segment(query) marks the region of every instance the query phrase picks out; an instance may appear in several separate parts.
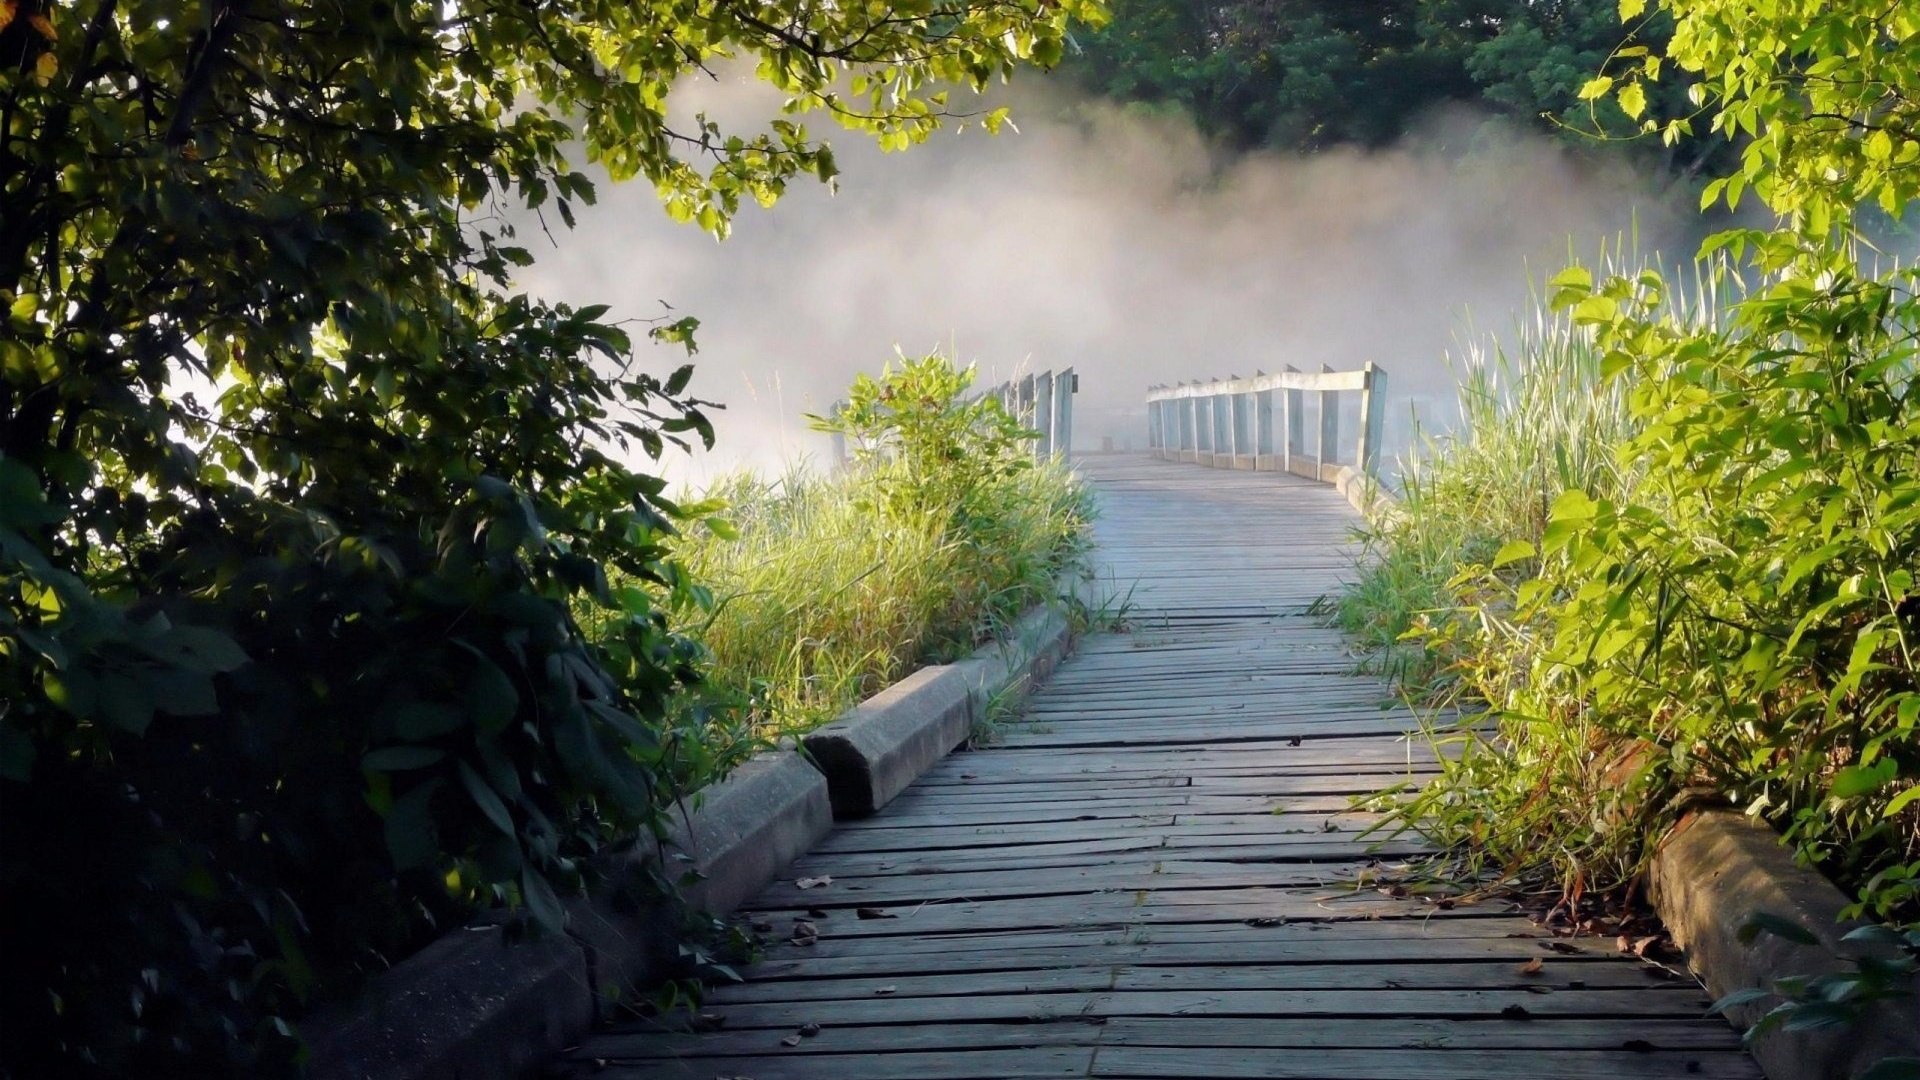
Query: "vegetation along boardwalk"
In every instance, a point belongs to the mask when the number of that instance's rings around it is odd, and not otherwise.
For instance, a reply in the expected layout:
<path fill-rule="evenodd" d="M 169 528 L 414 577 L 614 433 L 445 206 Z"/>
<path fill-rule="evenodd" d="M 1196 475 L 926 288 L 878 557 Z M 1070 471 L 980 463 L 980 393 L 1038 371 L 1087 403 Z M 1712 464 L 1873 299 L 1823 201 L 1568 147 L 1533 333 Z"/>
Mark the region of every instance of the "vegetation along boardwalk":
<path fill-rule="evenodd" d="M 1354 675 L 1341 639 L 1310 611 L 1348 564 L 1353 513 L 1331 488 L 1289 476 L 1225 472 L 1140 458 L 1098 457 L 1081 464 L 1101 492 L 1102 573 L 1133 596 L 1126 630 L 1087 638 L 997 748 L 953 755 L 873 819 L 843 825 L 747 907 L 770 943 L 741 983 L 715 988 L 701 1033 L 671 1033 L 640 1025 L 598 1033 L 568 1059 L 571 1071 L 603 1077 L 715 1077 L 946 1080 L 1028 1077 L 1337 1078 L 1341 1079 L 1758 1077 L 1695 983 L 1617 955 L 1612 942 L 1552 940 L 1502 903 L 1445 906 L 1387 894 L 1365 882 L 1415 845 L 1368 842 L 1349 798 L 1424 770 L 1409 714 L 1385 701 L 1384 684 Z"/>

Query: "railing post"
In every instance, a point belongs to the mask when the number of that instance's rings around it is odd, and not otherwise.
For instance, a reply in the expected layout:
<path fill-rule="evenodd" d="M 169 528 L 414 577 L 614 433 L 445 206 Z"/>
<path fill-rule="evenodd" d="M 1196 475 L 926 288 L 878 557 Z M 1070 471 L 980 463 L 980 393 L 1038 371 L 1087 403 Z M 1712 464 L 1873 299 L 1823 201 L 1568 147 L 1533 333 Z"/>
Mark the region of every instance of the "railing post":
<path fill-rule="evenodd" d="M 1160 435 L 1159 431 L 1161 415 L 1160 408 L 1162 403 L 1150 396 L 1158 390 L 1156 386 L 1150 385 L 1148 389 L 1147 414 L 1147 446 L 1150 457 L 1160 449 Z"/>
<path fill-rule="evenodd" d="M 1053 451 L 1054 393 L 1054 374 L 1050 371 L 1044 371 L 1034 377 L 1033 417 L 1031 426 L 1041 435 L 1034 445 L 1034 456 L 1043 460 L 1051 456 Z"/>
<path fill-rule="evenodd" d="M 1268 466 L 1272 467 L 1272 459 L 1276 452 L 1273 428 L 1273 390 L 1256 390 L 1253 396 L 1252 419 L 1254 432 L 1255 470 L 1260 470 L 1260 459 L 1263 455 L 1269 459 Z M 1257 372 L 1256 378 L 1264 376 L 1264 372 Z"/>
<path fill-rule="evenodd" d="M 1228 395 L 1227 419 L 1230 435 L 1230 445 L 1233 468 L 1238 469 L 1242 454 L 1251 444 L 1250 433 L 1244 432 L 1247 408 L 1245 391 L 1235 390 Z M 1232 378 L 1237 384 L 1239 377 L 1235 374 Z"/>
<path fill-rule="evenodd" d="M 1211 434 L 1213 457 L 1212 464 L 1217 467 L 1222 448 L 1231 438 L 1225 422 L 1225 412 L 1230 399 L 1223 385 L 1217 379 L 1211 387 L 1210 414 L 1212 430 Z"/>
<path fill-rule="evenodd" d="M 1181 441 L 1180 448 L 1182 461 L 1188 451 L 1194 452 L 1197 461 L 1198 446 L 1197 399 L 1191 395 L 1178 399 L 1182 404 L 1179 410 L 1181 426 Z"/>
<path fill-rule="evenodd" d="M 1364 366 L 1365 379 L 1361 400 L 1360 431 L 1356 465 L 1368 477 L 1377 477 L 1377 462 L 1384 436 L 1384 403 L 1387 381 L 1387 373 L 1369 360 Z"/>
<path fill-rule="evenodd" d="M 1055 375 L 1054 394 L 1055 412 L 1053 428 L 1053 451 L 1056 456 L 1065 457 L 1071 454 L 1073 398 L 1077 390 L 1077 376 L 1071 367 Z"/>
<path fill-rule="evenodd" d="M 1285 390 L 1285 406 L 1284 415 L 1286 440 L 1283 464 L 1284 471 L 1294 471 L 1295 459 L 1304 456 L 1304 432 L 1303 428 L 1304 392 L 1296 387 Z M 1286 372 L 1299 373 L 1298 369 L 1292 365 L 1285 365 Z"/>
<path fill-rule="evenodd" d="M 1332 455 L 1337 453 L 1338 433 L 1338 392 L 1322 390 L 1319 394 L 1320 429 L 1316 456 L 1319 475 L 1315 479 L 1324 479 L 1327 466 L 1333 463 Z M 1330 373 L 1334 370 L 1330 365 L 1322 364 L 1322 373 Z"/>
<path fill-rule="evenodd" d="M 1211 456 L 1215 452 L 1217 429 L 1214 414 L 1214 399 L 1210 385 L 1205 396 L 1196 400 L 1205 402 L 1205 422 L 1197 426 L 1196 437 L 1204 433 L 1205 441 L 1204 447 L 1197 445 L 1195 450 L 1203 450 L 1208 456 L 1207 464 L 1211 465 Z M 1199 420 L 1199 406 L 1196 404 L 1196 420 Z"/>

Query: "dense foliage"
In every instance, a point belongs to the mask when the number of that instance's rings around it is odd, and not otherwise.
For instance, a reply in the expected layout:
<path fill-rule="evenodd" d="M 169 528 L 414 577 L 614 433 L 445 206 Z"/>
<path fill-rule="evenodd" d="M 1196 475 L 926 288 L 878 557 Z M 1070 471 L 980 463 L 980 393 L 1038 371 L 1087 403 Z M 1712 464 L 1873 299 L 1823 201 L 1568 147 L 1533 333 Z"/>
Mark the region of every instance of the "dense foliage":
<path fill-rule="evenodd" d="M 512 208 L 572 221 L 594 188 L 569 162 L 582 155 L 617 179 L 644 175 L 673 214 L 720 234 L 742 197 L 770 203 L 797 176 L 832 177 L 832 154 L 790 118 L 742 135 L 667 118 L 675 82 L 731 57 L 748 57 L 799 113 L 817 109 L 896 148 L 924 138 L 946 111 L 947 92 L 1059 57 L 1068 19 L 1098 17 L 1080 0 L 959 0 L 884 7 L 767 3 L 341 3 L 334 0 L 10 0 L 0 5 L 0 611 L 0 799 L 6 806 L 0 911 L 0 1072 L 23 1076 L 269 1075 L 292 1062 L 288 1019 L 476 907 L 501 905 L 550 930 L 597 846 L 644 830 L 676 787 L 702 770 L 698 721 L 667 714 L 699 655 L 638 589 L 610 592 L 607 571 L 656 581 L 676 509 L 632 462 L 710 431 L 681 371 L 649 375 L 605 309 L 560 307 L 514 293 L 510 273 L 530 259 L 501 221 Z M 617 628 L 589 643 L 568 611 L 578 597 L 610 607 Z M 692 324 L 656 325 L 655 336 L 685 343 Z"/>
<path fill-rule="evenodd" d="M 1920 189 L 1912 91 L 1920 73 L 1920 26 L 1912 15 L 1864 4 L 1747 5 L 1707 0 L 1667 0 L 1677 28 L 1665 57 L 1646 55 L 1584 87 L 1636 115 L 1663 63 L 1694 72 L 1714 132 L 1749 137 L 1738 170 L 1709 186 L 1708 200 L 1756 192 L 1779 217 L 1775 229 L 1728 232 L 1707 242 L 1701 273 L 1746 289 L 1713 318 L 1673 301 L 1674 286 L 1659 272 L 1594 276 L 1576 267 L 1555 279 L 1553 300 L 1630 411 L 1630 423 L 1610 433 L 1617 468 L 1603 477 L 1567 476 L 1538 532 L 1509 528 L 1502 548 L 1464 558 L 1427 640 L 1495 711 L 1497 738 L 1461 732 L 1468 756 L 1417 803 L 1443 833 L 1506 866 L 1552 865 L 1568 889 L 1614 887 L 1630 879 L 1696 785 L 1778 825 L 1800 854 L 1858 891 L 1862 910 L 1894 922 L 1920 921 L 1920 700 L 1914 649 L 1920 641 L 1920 405 L 1915 346 L 1920 314 L 1915 271 L 1877 268 L 1853 232 L 1866 209 L 1900 213 Z M 1476 431 L 1432 467 L 1441 473 L 1469 463 L 1486 437 Z M 1683 138 L 1689 121 L 1648 127 Z M 1642 4 L 1624 0 L 1621 14 L 1639 18 Z"/>
<path fill-rule="evenodd" d="M 1581 86 L 1620 49 L 1661 48 L 1671 32 L 1671 21 L 1658 15 L 1623 29 L 1614 0 L 1366 0 L 1218 0 L 1197 4 L 1168 0 L 1118 0 L 1107 27 L 1078 37 L 1085 53 L 1068 64 L 1093 90 L 1121 100 L 1180 105 L 1206 129 L 1234 145 L 1313 151 L 1340 144 L 1378 147 L 1406 137 L 1438 108 L 1463 103 L 1589 144 L 1593 135 L 1620 140 L 1635 135 L 1635 126 L 1619 106 L 1580 97 Z M 1671 171 L 1691 173 L 1725 152 L 1718 140 L 1689 140 L 1665 147 L 1650 138 L 1641 144 Z M 1692 113 L 1684 85 L 1660 85 L 1647 100 L 1652 115 L 1675 119 Z"/>
<path fill-rule="evenodd" d="M 973 372 L 933 356 L 910 360 L 874 379 L 862 376 L 842 409 L 822 422 L 857 442 L 849 467 L 829 475 L 795 469 L 778 479 L 738 476 L 708 492 L 728 504 L 724 529 L 694 528 L 673 543 L 675 554 L 715 597 L 712 610 L 680 609 L 711 653 L 710 687 L 749 702 L 754 723 L 763 734 L 801 732 L 831 718 L 923 663 L 953 660 L 1005 628 L 1029 606 L 1058 601 L 1059 581 L 1084 557 L 1092 505 L 1085 487 L 1061 462 L 1033 460 L 1033 434 L 991 399 L 966 400 Z"/>

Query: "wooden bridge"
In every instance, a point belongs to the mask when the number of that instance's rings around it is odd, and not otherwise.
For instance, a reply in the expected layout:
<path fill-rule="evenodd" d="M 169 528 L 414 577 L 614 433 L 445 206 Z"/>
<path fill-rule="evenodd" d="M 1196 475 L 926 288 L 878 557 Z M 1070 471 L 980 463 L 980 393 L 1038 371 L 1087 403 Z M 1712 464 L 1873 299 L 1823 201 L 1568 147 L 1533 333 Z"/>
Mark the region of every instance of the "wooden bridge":
<path fill-rule="evenodd" d="M 741 983 L 716 986 L 692 1033 L 639 1023 L 595 1034 L 562 1067 L 570 1076 L 860 1080 L 989 1080 L 1022 1077 L 1338 1078 L 1342 1080 L 1752 1078 L 1760 1075 L 1694 982 L 1619 954 L 1612 940 L 1554 938 L 1503 903 L 1440 904 L 1381 887 L 1381 874 L 1417 845 L 1359 837 L 1368 816 L 1350 811 L 1350 798 L 1432 769 L 1386 684 L 1352 674 L 1353 658 L 1312 609 L 1349 566 L 1355 512 L 1328 486 L 1285 474 L 1219 471 L 1143 457 L 1087 457 L 1079 466 L 1098 488 L 1101 576 L 1132 599 L 1125 630 L 1086 637 L 998 747 L 954 754 L 874 818 L 842 825 L 741 912 L 768 943 Z"/>

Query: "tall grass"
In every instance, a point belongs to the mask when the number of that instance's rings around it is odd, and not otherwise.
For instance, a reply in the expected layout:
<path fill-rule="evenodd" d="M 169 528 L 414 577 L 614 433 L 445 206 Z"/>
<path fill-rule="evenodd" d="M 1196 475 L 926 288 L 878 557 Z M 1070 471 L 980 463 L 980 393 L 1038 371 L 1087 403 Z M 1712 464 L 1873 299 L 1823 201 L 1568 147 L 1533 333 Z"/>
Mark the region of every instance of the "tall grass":
<path fill-rule="evenodd" d="M 1514 615 L 1514 599 L 1539 567 L 1529 553 L 1541 549 L 1555 502 L 1568 491 L 1584 491 L 1596 500 L 1631 501 L 1648 478 L 1642 462 L 1622 459 L 1621 450 L 1645 425 L 1632 408 L 1632 383 L 1606 377 L 1594 332 L 1536 295 L 1529 313 L 1501 337 L 1471 342 L 1453 357 L 1461 424 L 1452 432 L 1426 439 L 1401 465 L 1402 500 L 1396 510 L 1369 525 L 1369 557 L 1336 607 L 1336 622 L 1370 648 L 1375 663 L 1433 716 L 1465 715 L 1464 721 L 1436 720 L 1429 736 L 1444 749 L 1442 777 L 1394 810 L 1400 821 L 1501 870 L 1545 869 L 1570 891 L 1629 880 L 1644 850 L 1646 802 L 1635 780 L 1643 744 L 1595 724 L 1578 692 L 1538 683 L 1547 629 Z M 1702 272 L 1666 299 L 1668 312 L 1688 325 L 1710 325 L 1719 306 L 1712 279 Z M 1602 274 L 1638 275 L 1641 260 L 1618 253 L 1601 258 Z"/>
<path fill-rule="evenodd" d="M 683 607 L 683 617 L 712 654 L 708 683 L 724 694 L 748 705 L 755 728 L 763 735 L 796 734 L 824 722 L 922 664 L 956 658 L 992 636 L 1031 605 L 1053 599 L 1060 574 L 1085 556 L 1091 509 L 1084 487 L 1064 465 L 1049 462 L 987 481 L 969 514 L 958 516 L 942 506 L 884 506 L 875 501 L 889 464 L 880 463 L 830 476 L 796 469 L 774 480 L 746 474 L 730 478 L 708 492 L 728 506 L 725 534 L 700 525 L 681 541 L 678 558 L 713 594 L 712 611 Z"/>
<path fill-rule="evenodd" d="M 1465 568 L 1489 564 L 1502 547 L 1516 540 L 1539 544 L 1553 501 L 1570 488 L 1608 496 L 1630 492 L 1638 474 L 1618 461 L 1615 451 L 1638 429 L 1628 404 L 1629 386 L 1603 378 L 1602 361 L 1591 331 L 1576 325 L 1566 312 L 1552 310 L 1536 292 L 1528 311 L 1503 337 L 1471 337 L 1447 360 L 1456 377 L 1459 423 L 1450 433 L 1416 436 L 1417 445 L 1399 463 L 1401 498 L 1398 512 L 1371 522 L 1367 537 L 1371 557 L 1335 608 L 1338 624 L 1372 650 L 1378 663 L 1422 694 L 1436 692 L 1451 682 L 1447 656 L 1427 645 L 1407 642 L 1407 634 L 1460 607 L 1452 582 Z M 1619 256 L 1602 256 L 1608 271 L 1618 270 Z"/>

